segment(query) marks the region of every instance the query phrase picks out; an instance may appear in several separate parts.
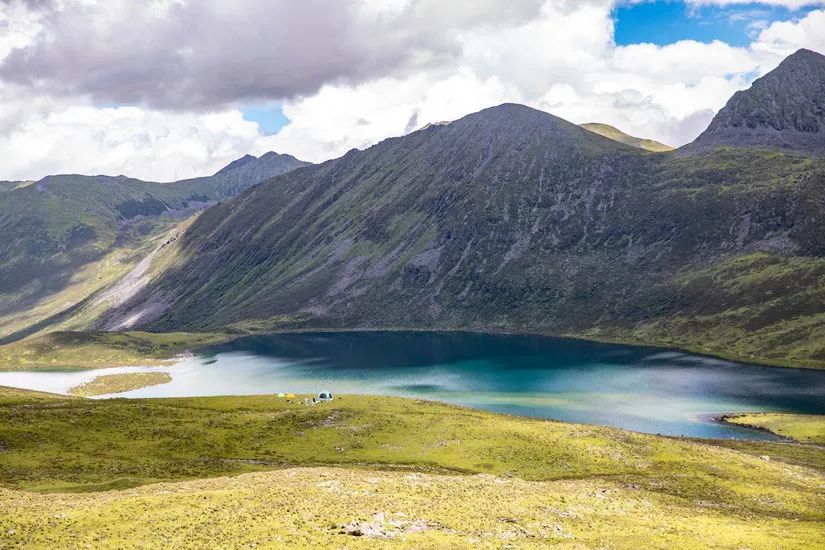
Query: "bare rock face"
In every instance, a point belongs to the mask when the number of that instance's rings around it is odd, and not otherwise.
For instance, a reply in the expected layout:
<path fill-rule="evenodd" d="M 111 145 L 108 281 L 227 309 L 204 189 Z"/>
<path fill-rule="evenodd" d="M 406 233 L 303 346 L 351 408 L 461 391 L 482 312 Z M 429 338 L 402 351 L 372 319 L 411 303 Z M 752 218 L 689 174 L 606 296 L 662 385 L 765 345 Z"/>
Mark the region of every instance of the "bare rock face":
<path fill-rule="evenodd" d="M 689 154 L 725 146 L 740 147 L 765 147 L 825 156 L 825 56 L 809 50 L 801 49 L 784 60 L 775 70 L 756 80 L 748 90 L 737 92 L 719 112 L 710 125 L 695 141 L 679 151 Z"/>

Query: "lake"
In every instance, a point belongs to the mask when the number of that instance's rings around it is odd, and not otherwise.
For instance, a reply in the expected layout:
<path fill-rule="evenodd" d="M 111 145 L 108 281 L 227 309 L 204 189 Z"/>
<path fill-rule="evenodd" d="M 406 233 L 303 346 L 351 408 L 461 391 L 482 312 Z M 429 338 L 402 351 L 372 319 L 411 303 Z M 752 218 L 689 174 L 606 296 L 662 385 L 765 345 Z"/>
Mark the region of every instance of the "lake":
<path fill-rule="evenodd" d="M 157 397 L 276 393 L 314 393 L 327 390 L 337 394 L 374 394 L 425 398 L 503 413 L 613 426 L 650 433 L 720 438 L 774 439 L 767 433 L 713 422 L 713 414 L 741 411 L 778 411 L 825 414 L 825 371 L 752 366 L 668 350 L 526 335 L 504 335 L 452 332 L 338 332 L 254 336 L 202 350 L 194 356 L 168 368 L 126 368 L 80 371 L 0 372 L 0 384 L 61 393 L 100 374 L 141 370 L 164 370 L 172 374 L 172 382 L 119 395 L 127 397 Z"/>

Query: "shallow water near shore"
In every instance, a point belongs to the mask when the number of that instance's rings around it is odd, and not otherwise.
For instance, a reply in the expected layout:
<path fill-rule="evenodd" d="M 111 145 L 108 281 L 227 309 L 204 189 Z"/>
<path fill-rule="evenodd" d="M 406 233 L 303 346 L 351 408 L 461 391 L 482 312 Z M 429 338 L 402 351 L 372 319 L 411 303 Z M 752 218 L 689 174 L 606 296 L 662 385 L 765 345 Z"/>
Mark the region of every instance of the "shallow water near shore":
<path fill-rule="evenodd" d="M 170 397 L 275 393 L 312 393 L 327 390 L 337 394 L 378 394 L 432 399 L 503 413 L 606 425 L 650 433 L 719 438 L 776 439 L 772 434 L 713 421 L 715 414 L 745 411 L 776 411 L 825 414 L 825 371 L 754 366 L 656 348 L 626 346 L 526 335 L 505 335 L 452 332 L 324 332 L 255 336 L 205 349 L 171 367 L 118 368 L 87 371 L 12 372 L 0 373 L 0 384 L 61 393 L 100 374 L 160 370 L 171 373 L 172 382 L 123 393 L 122 397 Z"/>

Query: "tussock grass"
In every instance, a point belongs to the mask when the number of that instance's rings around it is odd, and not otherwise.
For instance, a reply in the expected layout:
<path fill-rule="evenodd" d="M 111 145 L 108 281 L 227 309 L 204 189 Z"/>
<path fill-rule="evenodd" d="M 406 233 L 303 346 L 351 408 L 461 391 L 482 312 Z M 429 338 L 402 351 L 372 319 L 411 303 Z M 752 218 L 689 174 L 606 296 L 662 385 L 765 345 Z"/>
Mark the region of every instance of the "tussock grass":
<path fill-rule="evenodd" d="M 270 396 L 130 400 L 34 399 L 25 393 L 0 398 L 0 512 L 0 532 L 13 534 L 15 546 L 51 546 L 85 540 L 94 545 L 236 546 L 252 542 L 271 547 L 315 544 L 364 548 L 379 543 L 402 546 L 539 546 L 553 541 L 572 547 L 682 547 L 716 546 L 761 548 L 811 546 L 825 534 L 825 474 L 822 448 L 812 446 L 738 442 L 730 449 L 721 442 L 666 438 L 608 428 L 506 416 L 426 401 L 349 395 L 313 407 Z M 337 534 L 341 525 L 354 521 L 377 523 L 378 532 L 395 531 L 393 537 L 365 540 Z M 413 523 L 421 532 L 405 531 Z"/>
<path fill-rule="evenodd" d="M 154 485 L 134 490 L 76 495 L 44 495 L 0 489 L 0 528 L 10 544 L 30 547 L 76 547 L 271 548 L 322 547 L 345 548 L 545 548 L 704 548 L 799 549 L 815 547 L 823 534 L 822 524 L 809 520 L 742 514 L 707 503 L 697 505 L 647 489 L 607 478 L 537 482 L 483 475 L 463 476 L 337 468 L 297 468 L 190 482 Z M 341 527 L 356 522 L 373 527 L 373 536 L 356 537 L 341 533 Z"/>

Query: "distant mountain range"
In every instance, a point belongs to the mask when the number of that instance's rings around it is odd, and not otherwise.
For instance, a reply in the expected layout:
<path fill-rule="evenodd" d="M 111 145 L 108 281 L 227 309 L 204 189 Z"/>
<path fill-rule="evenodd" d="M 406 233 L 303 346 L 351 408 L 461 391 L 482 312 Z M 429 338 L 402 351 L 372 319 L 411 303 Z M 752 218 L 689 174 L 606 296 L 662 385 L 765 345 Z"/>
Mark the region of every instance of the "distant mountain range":
<path fill-rule="evenodd" d="M 121 176 L 95 176 L 65 175 L 49 176 L 35 182 L 0 182 L 0 329 L 0 338 L 48 319 L 71 307 L 124 274 L 157 245 L 156 241 L 187 217 L 262 181 L 307 164 L 291 156 L 268 153 L 259 158 L 249 156 L 244 163 L 233 163 L 213 176 L 163 183 L 147 182 Z"/>
<path fill-rule="evenodd" d="M 72 318 L 79 325 L 108 329 L 143 328 L 153 330 L 324 328 L 426 328 L 525 331 L 674 346 L 745 360 L 784 364 L 825 364 L 825 128 L 822 124 L 824 57 L 802 49 L 732 99 L 694 143 L 675 151 L 650 152 L 667 146 L 625 135 L 605 125 L 581 127 L 528 107 L 506 104 L 349 153 L 338 159 L 284 173 L 207 209 L 160 250 L 140 284 L 132 285 L 104 310 L 80 307 Z M 155 202 L 142 200 L 134 208 L 152 209 Z M 239 159 L 239 169 L 253 164 L 251 159 Z"/>

